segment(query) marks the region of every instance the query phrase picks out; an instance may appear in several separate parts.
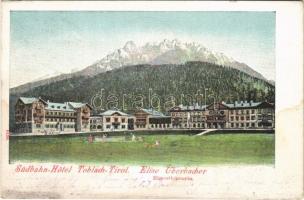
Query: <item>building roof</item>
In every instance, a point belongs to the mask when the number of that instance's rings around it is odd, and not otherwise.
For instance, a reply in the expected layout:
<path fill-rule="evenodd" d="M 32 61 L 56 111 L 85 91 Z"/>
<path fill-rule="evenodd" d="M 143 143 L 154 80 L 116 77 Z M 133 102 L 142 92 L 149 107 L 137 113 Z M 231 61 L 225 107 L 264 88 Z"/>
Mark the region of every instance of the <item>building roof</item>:
<path fill-rule="evenodd" d="M 99 115 L 106 116 L 110 116 L 116 113 L 122 116 L 130 116 L 126 113 L 122 112 L 118 110 L 108 110 L 104 112 L 99 114 Z"/>
<path fill-rule="evenodd" d="M 150 109 L 142 109 L 143 111 L 151 115 L 158 116 L 164 116 L 164 114 L 156 110 Z"/>
<path fill-rule="evenodd" d="M 135 116 L 130 114 L 128 114 L 128 117 L 131 118 L 135 118 Z"/>
<path fill-rule="evenodd" d="M 68 111 L 74 111 L 74 109 L 66 103 L 61 103 L 47 102 L 47 104 L 46 109 L 49 110 L 53 110 Z"/>
<path fill-rule="evenodd" d="M 20 97 L 19 99 L 25 104 L 32 104 L 33 102 L 38 100 L 38 98 L 28 97 Z"/>
<path fill-rule="evenodd" d="M 19 99 L 25 104 L 31 104 L 36 101 L 40 100 L 46 104 L 46 105 L 45 109 L 49 110 L 53 110 L 70 111 L 75 111 L 73 110 L 84 106 L 87 105 L 90 107 L 91 106 L 85 103 L 77 102 L 72 102 L 58 103 L 47 101 L 47 102 L 40 98 L 30 97 L 20 97 Z"/>
<path fill-rule="evenodd" d="M 257 102 L 249 101 L 251 102 L 243 101 L 239 101 L 241 102 L 235 101 L 234 103 L 230 103 L 230 104 L 223 102 L 222 104 L 230 108 L 250 108 L 259 106 L 259 105 L 263 103 L 261 102 Z"/>
<path fill-rule="evenodd" d="M 256 107 L 265 105 L 267 106 L 271 105 L 272 106 L 274 105 L 270 103 L 263 101 L 265 102 L 258 102 L 248 101 L 250 102 L 244 101 L 236 101 L 233 103 L 231 103 L 219 102 L 223 105 L 229 108 L 229 109 L 248 108 L 254 108 Z M 197 105 L 191 106 L 186 106 L 182 105 L 176 106 L 170 109 L 171 113 L 172 111 L 176 111 L 176 109 L 178 109 L 177 111 L 188 111 L 203 110 L 207 107 L 214 104 L 211 104 L 207 106 L 205 105 L 200 105 L 202 106 Z"/>
<path fill-rule="evenodd" d="M 66 102 L 73 108 L 77 108 L 75 109 L 80 108 L 86 105 L 85 103 L 77 102 Z"/>
<path fill-rule="evenodd" d="M 190 111 L 199 110 L 203 110 L 208 106 L 204 105 L 198 105 L 198 104 L 191 106 L 187 106 L 180 104 L 182 105 L 176 106 L 170 109 L 171 111 L 175 109 L 173 108 L 179 108 L 180 111 Z"/>
<path fill-rule="evenodd" d="M 167 116 L 160 112 L 156 110 L 150 109 L 140 109 L 142 110 L 150 115 L 150 117 L 159 118 L 165 118 L 170 116 Z"/>

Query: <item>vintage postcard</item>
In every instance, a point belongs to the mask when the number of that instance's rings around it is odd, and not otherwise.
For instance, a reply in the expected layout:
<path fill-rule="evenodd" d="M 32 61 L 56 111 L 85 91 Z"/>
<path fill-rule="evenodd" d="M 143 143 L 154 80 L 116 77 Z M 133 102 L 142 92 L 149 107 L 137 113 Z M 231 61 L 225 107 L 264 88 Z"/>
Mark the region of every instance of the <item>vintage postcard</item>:
<path fill-rule="evenodd" d="M 302 3 L 296 2 L 181 2 L 4 2 L 2 19 L 1 114 L 2 148 L 1 198 L 198 198 L 295 199 L 303 197 L 303 46 Z"/>

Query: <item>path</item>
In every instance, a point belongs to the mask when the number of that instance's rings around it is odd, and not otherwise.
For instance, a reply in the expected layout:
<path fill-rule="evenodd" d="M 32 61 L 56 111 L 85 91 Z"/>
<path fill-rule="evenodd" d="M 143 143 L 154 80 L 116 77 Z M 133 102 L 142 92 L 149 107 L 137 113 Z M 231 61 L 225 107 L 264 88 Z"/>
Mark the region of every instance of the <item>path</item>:
<path fill-rule="evenodd" d="M 195 135 L 196 136 L 200 136 L 205 134 L 211 132 L 218 130 L 219 129 L 207 129 L 202 132 Z"/>

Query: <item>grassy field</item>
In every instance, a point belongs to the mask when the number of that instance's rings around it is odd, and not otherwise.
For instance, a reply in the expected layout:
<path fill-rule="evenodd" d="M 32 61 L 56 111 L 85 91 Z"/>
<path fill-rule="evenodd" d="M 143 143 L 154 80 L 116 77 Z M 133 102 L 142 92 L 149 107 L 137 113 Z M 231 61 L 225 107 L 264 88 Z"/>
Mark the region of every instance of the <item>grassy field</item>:
<path fill-rule="evenodd" d="M 10 163 L 21 161 L 26 162 L 34 161 L 39 162 L 89 163 L 134 164 L 167 165 L 195 165 L 218 164 L 274 164 L 275 152 L 275 146 L 274 134 L 250 134 L 218 134 L 202 136 L 174 135 L 158 135 L 144 136 L 144 142 L 136 142 L 122 136 L 111 137 L 108 142 L 95 141 L 89 144 L 87 137 L 81 136 L 74 137 L 68 136 L 36 137 L 10 137 Z M 159 147 L 145 147 L 149 144 L 154 144 L 157 139 L 160 143 Z"/>

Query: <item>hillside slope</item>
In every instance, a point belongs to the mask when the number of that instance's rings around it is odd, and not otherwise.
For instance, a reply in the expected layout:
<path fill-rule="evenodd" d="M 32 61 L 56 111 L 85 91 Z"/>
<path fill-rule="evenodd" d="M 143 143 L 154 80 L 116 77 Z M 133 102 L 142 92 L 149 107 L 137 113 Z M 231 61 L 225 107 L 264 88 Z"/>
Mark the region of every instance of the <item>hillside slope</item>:
<path fill-rule="evenodd" d="M 168 101 L 168 95 L 174 96 L 176 104 L 192 104 L 196 101 L 190 102 L 186 95 L 191 94 L 194 98 L 196 93 L 204 94 L 205 89 L 208 89 L 207 94 L 207 103 L 211 103 L 215 100 L 220 101 L 232 102 L 236 100 L 252 100 L 257 101 L 266 100 L 274 102 L 275 87 L 264 80 L 262 80 L 251 76 L 238 70 L 204 62 L 189 62 L 182 65 L 143 65 L 129 66 L 102 73 L 92 77 L 83 77 L 85 76 L 71 78 L 35 88 L 25 93 L 11 94 L 10 101 L 11 122 L 13 122 L 14 107 L 16 100 L 19 96 L 36 97 L 42 97 L 43 99 L 57 102 L 72 101 L 91 102 L 92 97 L 97 97 L 100 99 L 95 101 L 96 106 L 100 106 L 104 109 L 112 106 L 108 101 L 117 102 L 120 109 L 124 100 L 125 109 L 134 110 L 135 102 L 140 100 L 139 94 L 143 96 L 144 107 L 148 107 L 149 103 L 149 95 L 157 95 L 160 100 L 161 110 L 165 112 L 164 103 Z M 155 99 L 152 102 L 154 106 L 158 103 Z M 198 103 L 204 103 L 204 97 L 203 100 L 199 99 Z M 116 97 L 109 97 L 109 95 L 116 95 Z M 185 94 L 181 103 L 182 94 Z M 101 98 L 103 102 L 102 107 L 100 102 Z M 101 89 L 103 91 L 101 96 Z"/>

